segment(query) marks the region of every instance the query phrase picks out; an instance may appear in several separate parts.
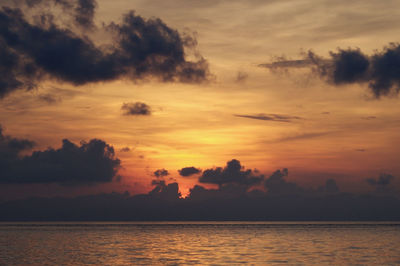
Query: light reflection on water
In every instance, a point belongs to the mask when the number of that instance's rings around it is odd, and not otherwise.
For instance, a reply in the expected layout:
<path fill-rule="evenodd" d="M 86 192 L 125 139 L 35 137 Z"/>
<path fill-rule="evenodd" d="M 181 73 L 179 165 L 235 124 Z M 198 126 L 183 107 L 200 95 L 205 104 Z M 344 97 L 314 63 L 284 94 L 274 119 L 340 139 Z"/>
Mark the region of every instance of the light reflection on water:
<path fill-rule="evenodd" d="M 168 222 L 156 223 L 147 223 L 0 223 L 0 265 L 72 265 L 93 264 L 97 265 L 156 264 L 237 264 L 241 263 L 256 264 L 339 264 L 400 264 L 400 224 L 392 223 L 326 223 L 234 222 Z"/>

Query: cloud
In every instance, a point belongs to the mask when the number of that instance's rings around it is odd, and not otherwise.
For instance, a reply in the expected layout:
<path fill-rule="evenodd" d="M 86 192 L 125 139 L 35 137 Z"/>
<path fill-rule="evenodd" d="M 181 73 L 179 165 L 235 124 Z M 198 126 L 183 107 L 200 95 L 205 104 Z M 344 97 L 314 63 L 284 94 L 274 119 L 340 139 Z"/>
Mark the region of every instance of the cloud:
<path fill-rule="evenodd" d="M 249 76 L 248 73 L 240 71 L 237 74 L 236 78 L 236 82 L 241 83 L 239 82 L 243 82 L 247 80 Z"/>
<path fill-rule="evenodd" d="M 160 178 L 164 177 L 169 175 L 169 172 L 165 169 L 159 169 L 157 170 L 153 173 L 155 177 Z"/>
<path fill-rule="evenodd" d="M 238 117 L 245 118 L 260 120 L 268 121 L 283 122 L 292 122 L 295 120 L 299 120 L 303 118 L 296 116 L 292 116 L 276 114 L 264 114 L 260 113 L 262 114 L 252 115 L 243 115 L 235 114 L 234 116 Z"/>
<path fill-rule="evenodd" d="M 391 184 L 395 177 L 389 174 L 381 174 L 377 179 L 371 178 L 365 180 L 370 184 L 370 185 L 378 187 L 387 186 Z"/>
<path fill-rule="evenodd" d="M 257 66 L 270 69 L 289 68 L 301 68 L 308 67 L 313 65 L 313 63 L 312 61 L 307 59 L 295 60 L 287 60 L 283 58 L 278 58 L 278 61 L 277 61 L 270 63 L 260 64 Z"/>
<path fill-rule="evenodd" d="M 220 184 L 219 189 L 208 189 L 200 185 L 196 185 L 190 189 L 190 193 L 186 198 L 182 198 L 178 183 L 174 182 L 168 184 L 164 179 L 157 179 L 152 181 L 153 189 L 146 194 L 132 195 L 128 193 L 116 193 L 92 195 L 84 195 L 73 198 L 32 198 L 0 202 L 0 220 L 8 221 L 27 220 L 55 220 L 59 221 L 74 220 L 95 220 L 100 221 L 104 220 L 161 221 L 188 221 L 192 220 L 199 221 L 219 220 L 228 221 L 236 220 L 259 221 L 285 221 L 314 220 L 331 221 L 335 220 L 344 221 L 358 220 L 375 221 L 380 220 L 384 221 L 400 219 L 399 209 L 400 203 L 399 195 L 383 193 L 354 194 L 341 192 L 335 180 L 330 178 L 322 185 L 316 189 L 302 187 L 295 183 L 286 180 L 289 172 L 286 168 L 273 172 L 267 179 L 262 176 L 256 176 L 257 171 L 247 170 L 236 160 L 230 160 L 224 168 L 215 168 L 206 170 L 213 178 L 204 183 Z M 388 175 L 383 175 L 369 183 L 386 186 L 392 182 L 393 178 Z M 248 189 L 250 185 L 259 183 L 261 181 L 266 191 L 255 189 Z M 257 182 L 248 180 L 255 177 Z M 160 173 L 166 170 L 160 168 Z"/>
<path fill-rule="evenodd" d="M 120 151 L 121 152 L 129 152 L 132 150 L 128 147 L 123 147 L 125 148 L 121 148 Z"/>
<path fill-rule="evenodd" d="M 303 58 L 303 59 L 292 60 L 287 58 L 283 56 L 277 57 L 275 57 L 274 61 L 270 63 L 259 64 L 258 66 L 261 67 L 273 70 L 279 69 L 298 68 L 313 67 L 318 66 L 323 67 L 323 66 L 331 63 L 331 59 L 324 59 L 316 54 L 310 50 L 310 51 L 301 54 Z"/>
<path fill-rule="evenodd" d="M 70 1 L 62 0 L 25 0 L 24 2 L 27 8 L 31 8 L 38 7 L 42 8 L 51 5 L 59 6 L 63 9 L 63 13 L 70 15 L 74 20 L 75 24 L 86 29 L 90 29 L 94 28 L 94 24 L 93 20 L 95 15 L 95 10 L 97 7 L 97 2 L 94 0 L 68 0 Z"/>
<path fill-rule="evenodd" d="M 3 130 L 0 124 L 0 169 L 2 169 L 2 174 L 7 168 L 9 160 L 10 161 L 17 160 L 19 155 L 22 151 L 30 150 L 31 149 L 35 146 L 35 142 L 32 141 L 27 139 L 22 139 L 14 138 L 10 136 L 6 135 L 3 134 Z M 0 175 L 1 177 L 3 174 Z"/>
<path fill-rule="evenodd" d="M 275 171 L 271 176 L 264 181 L 264 185 L 267 189 L 268 193 L 272 195 L 287 195 L 303 193 L 303 189 L 296 184 L 295 183 L 287 182 L 284 178 L 288 176 L 288 169 L 284 168 L 285 169 Z"/>
<path fill-rule="evenodd" d="M 362 117 L 362 119 L 366 120 L 370 120 L 377 119 L 377 117 L 375 116 L 368 116 L 366 117 Z"/>
<path fill-rule="evenodd" d="M 235 220 L 258 221 L 396 221 L 400 219 L 399 209 L 400 203 L 399 197 L 374 194 L 359 195 L 339 192 L 335 180 L 329 180 L 319 190 L 311 193 L 293 194 L 279 194 L 271 195 L 258 190 L 254 190 L 246 193 L 237 193 L 236 189 L 222 188 L 221 190 L 209 189 L 197 185 L 192 188 L 188 197 L 182 199 L 177 183 L 159 183 L 153 190 L 146 194 L 134 195 L 127 193 L 116 193 L 80 196 L 72 198 L 32 198 L 20 200 L 0 202 L 1 221 L 29 221 L 44 220 L 67 221 L 108 221 L 113 220 L 136 221 L 231 221 Z M 283 169 L 278 176 L 285 174 Z"/>
<path fill-rule="evenodd" d="M 245 170 L 238 160 L 234 159 L 228 162 L 224 168 L 220 167 L 209 169 L 204 170 L 202 176 L 200 176 L 199 181 L 200 183 L 217 184 L 221 189 L 224 185 L 233 184 L 243 186 L 247 188 L 260 183 L 264 179 L 264 175 L 257 175 L 255 171 L 249 169 Z"/>
<path fill-rule="evenodd" d="M 273 142 L 283 142 L 300 140 L 311 139 L 320 137 L 334 133 L 335 132 L 307 132 L 309 133 L 304 133 L 282 137 L 278 139 L 275 141 Z"/>
<path fill-rule="evenodd" d="M 141 115 L 146 116 L 151 115 L 151 110 L 150 106 L 144 103 L 140 102 L 137 102 L 133 103 L 124 103 L 121 108 L 122 111 L 123 109 L 124 115 L 130 116 L 131 115 Z"/>
<path fill-rule="evenodd" d="M 201 173 L 201 169 L 200 169 L 193 167 L 185 167 L 179 170 L 178 171 L 181 176 L 186 177 L 196 174 Z"/>
<path fill-rule="evenodd" d="M 341 192 L 335 180 L 333 179 L 328 179 L 325 184 L 325 186 L 323 186 L 319 187 L 319 191 L 322 192 L 329 194 L 333 194 Z"/>
<path fill-rule="evenodd" d="M 75 20 L 78 25 L 80 25 L 85 28 L 95 28 L 94 23 L 93 21 L 95 13 L 95 8 L 96 10 L 97 5 L 96 1 L 92 0 L 78 0 L 77 2 L 77 6 L 75 7 L 75 11 L 76 15 L 75 16 Z"/>
<path fill-rule="evenodd" d="M 47 93 L 48 94 L 42 94 L 38 95 L 38 97 L 40 100 L 45 102 L 49 104 L 54 104 L 62 101 L 61 100 L 61 99 L 51 94 Z"/>
<path fill-rule="evenodd" d="M 21 151 L 33 148 L 33 142 L 26 140 L 21 140 L 1 135 L 0 142 L 0 183 L 7 184 L 58 183 L 64 185 L 73 185 L 88 184 L 102 182 L 111 182 L 116 175 L 120 165 L 120 160 L 115 156 L 113 147 L 101 140 L 97 139 L 93 139 L 88 142 L 81 142 L 80 147 L 64 138 L 62 147 L 58 149 L 49 148 L 43 151 L 35 151 L 30 155 L 20 156 Z"/>
<path fill-rule="evenodd" d="M 151 184 L 156 185 L 154 189 L 147 194 L 154 199 L 171 200 L 177 200 L 182 196 L 179 192 L 179 187 L 178 183 L 173 182 L 175 183 L 166 184 L 165 181 L 161 181 L 157 182 L 154 182 Z"/>
<path fill-rule="evenodd" d="M 197 83 L 205 81 L 209 78 L 208 62 L 199 55 L 195 61 L 187 61 L 185 57 L 185 49 L 195 49 L 196 42 L 193 37 L 180 35 L 179 32 L 169 27 L 160 18 L 145 19 L 131 11 L 124 15 L 121 23 L 114 22 L 105 26 L 105 30 L 112 36 L 108 45 L 98 46 L 90 39 L 89 35 L 82 35 L 70 29 L 56 24 L 52 16 L 41 14 L 38 22 L 30 22 L 21 9 L 14 9 L 4 6 L 0 11 L 0 98 L 18 89 L 33 89 L 42 81 L 48 79 L 79 85 L 91 83 L 111 81 L 124 77 L 134 80 L 139 80 L 151 77 L 166 82 L 178 81 L 182 82 Z M 87 26 L 92 23 L 91 14 L 95 7 L 95 2 L 87 0 L 78 0 L 76 4 L 75 11 L 77 20 Z M 63 5 L 71 5 L 68 1 L 54 1 Z M 32 4 L 42 1 L 33 1 Z"/>
<path fill-rule="evenodd" d="M 381 194 L 385 195 L 396 194 L 396 187 L 394 186 L 395 176 L 394 176 L 390 174 L 383 173 L 381 174 L 380 174 L 378 178 L 370 178 L 366 179 L 366 182 L 370 185 L 375 188 L 375 193 Z"/>
<path fill-rule="evenodd" d="M 373 54 L 369 56 L 363 53 L 359 48 L 353 49 L 342 49 L 338 48 L 336 52 L 330 52 L 330 58 L 326 59 L 321 57 L 310 51 L 307 53 L 303 54 L 303 59 L 299 60 L 287 60 L 280 58 L 275 62 L 258 65 L 272 70 L 281 68 L 285 69 L 303 67 L 308 67 L 328 82 L 334 85 L 352 84 L 357 83 L 362 84 L 367 83 L 370 91 L 376 99 L 385 96 L 398 95 L 400 88 L 400 44 L 391 43 L 380 51 L 377 51 Z"/>
<path fill-rule="evenodd" d="M 334 83 L 338 85 L 343 84 L 349 83 L 364 82 L 366 79 L 366 73 L 369 67 L 369 61 L 367 56 L 362 53 L 359 49 L 348 49 L 346 50 L 338 49 L 337 53 L 333 52 L 330 53 L 333 62 L 332 71 L 325 74 L 331 75 Z"/>

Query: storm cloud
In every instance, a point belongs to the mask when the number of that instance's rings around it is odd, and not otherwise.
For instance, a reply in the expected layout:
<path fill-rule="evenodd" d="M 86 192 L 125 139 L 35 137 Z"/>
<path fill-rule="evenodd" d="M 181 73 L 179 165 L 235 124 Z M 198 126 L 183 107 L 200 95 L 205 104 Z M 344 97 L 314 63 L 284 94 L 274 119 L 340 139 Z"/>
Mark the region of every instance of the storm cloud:
<path fill-rule="evenodd" d="M 35 151 L 30 155 L 21 156 L 21 152 L 32 148 L 34 144 L 31 140 L 17 139 L 0 134 L 0 183 L 9 184 L 58 183 L 64 185 L 76 185 L 89 184 L 101 182 L 111 182 L 116 175 L 120 167 L 120 160 L 115 156 L 113 147 L 101 140 L 97 139 L 93 139 L 88 142 L 81 142 L 79 146 L 66 139 L 63 140 L 62 147 L 58 149 L 49 148 L 43 151 Z"/>
<path fill-rule="evenodd" d="M 366 55 L 359 48 L 338 49 L 334 52 L 330 52 L 330 58 L 324 58 L 317 55 L 311 51 L 307 53 L 303 54 L 303 59 L 297 60 L 288 60 L 284 58 L 279 58 L 275 62 L 264 64 L 258 66 L 273 70 L 282 68 L 283 69 L 306 67 L 311 68 L 313 72 L 317 74 L 328 82 L 334 85 L 352 84 L 356 83 L 363 84 L 367 84 L 370 91 L 375 98 L 379 98 L 383 96 L 389 96 L 398 94 L 400 87 L 400 45 L 392 43 L 371 55 Z"/>
<path fill-rule="evenodd" d="M 155 78 L 164 82 L 174 82 L 172 81 L 195 83 L 206 81 L 209 77 L 208 62 L 198 54 L 196 61 L 186 61 L 185 48 L 194 49 L 197 43 L 193 37 L 186 36 L 182 37 L 179 32 L 169 27 L 161 20 L 156 18 L 146 19 L 131 11 L 122 16 L 122 22 L 113 22 L 105 25 L 103 30 L 111 36 L 107 45 L 100 46 L 90 39 L 90 35 L 83 35 L 73 29 L 64 27 L 55 23 L 53 15 L 41 14 L 36 22 L 26 17 L 22 9 L 16 8 L 2 7 L 0 11 L 0 98 L 17 89 L 33 89 L 42 81 L 47 79 L 70 83 L 74 85 L 83 85 L 89 83 L 112 81 L 123 77 L 133 80 L 139 80 L 147 78 Z M 79 0 L 75 2 L 55 1 L 55 3 L 75 9 L 76 20 L 87 28 L 91 28 L 92 19 L 96 5 L 92 0 Z M 42 1 L 29 1 L 32 5 L 36 5 Z"/>

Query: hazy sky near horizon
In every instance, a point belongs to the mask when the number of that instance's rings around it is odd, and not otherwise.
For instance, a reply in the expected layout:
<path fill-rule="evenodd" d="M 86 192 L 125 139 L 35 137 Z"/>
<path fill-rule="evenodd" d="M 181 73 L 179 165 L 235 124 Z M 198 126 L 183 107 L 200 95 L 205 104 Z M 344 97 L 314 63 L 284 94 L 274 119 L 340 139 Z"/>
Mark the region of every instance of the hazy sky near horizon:
<path fill-rule="evenodd" d="M 344 191 L 364 191 L 370 188 L 365 179 L 385 173 L 400 177 L 400 104 L 396 91 L 400 75 L 399 68 L 393 70 L 396 76 L 392 91 L 387 95 L 374 95 L 367 79 L 341 83 L 329 81 L 329 77 L 318 74 L 312 66 L 264 67 L 277 62 L 304 62 L 306 54 L 310 50 L 321 58 L 333 60 L 330 52 L 339 53 L 338 48 L 359 50 L 370 59 L 373 54 L 382 54 L 388 45 L 400 42 L 400 1 L 369 1 L 288 0 L 230 0 L 203 1 L 183 0 L 124 0 L 106 1 L 98 0 L 92 28 L 79 29 L 68 16 L 64 19 L 55 15 L 54 22 L 60 28 L 69 28 L 78 36 L 90 39 L 96 46 L 109 45 L 112 39 L 103 26 L 112 22 L 121 23 L 122 16 L 131 10 L 144 19 L 161 19 L 169 28 L 177 30 L 182 38 L 188 35 L 196 39 L 196 45 L 185 46 L 185 57 L 188 62 L 197 62 L 203 58 L 208 64 L 209 76 L 201 82 L 164 81 L 152 74 L 139 78 L 120 77 L 79 84 L 47 74 L 37 82 L 37 88 L 13 90 L 0 99 L 0 121 L 4 135 L 35 141 L 36 145 L 32 150 L 44 150 L 49 147 L 60 148 L 63 138 L 77 144 L 97 138 L 113 146 L 122 166 L 118 173 L 123 181 L 88 187 L 85 191 L 127 191 L 139 193 L 150 191 L 154 170 L 165 168 L 180 185 L 181 192 L 185 194 L 197 181 L 196 177 L 187 178 L 179 176 L 177 169 L 193 166 L 202 169 L 225 165 L 230 159 L 237 159 L 247 168 L 255 168 L 267 176 L 277 169 L 288 168 L 290 172 L 289 179 L 303 185 L 315 187 L 325 183 L 327 178 L 334 178 Z M 1 6 L 21 7 L 27 20 L 34 24 L 37 19 L 36 15 L 44 12 L 58 14 L 63 10 L 51 2 L 29 8 L 21 1 L 0 0 Z M 61 187 L 59 193 L 81 193 L 81 188 Z M 28 185 L 21 193 L 35 193 Z M 18 186 L 8 184 L 6 189 Z"/>

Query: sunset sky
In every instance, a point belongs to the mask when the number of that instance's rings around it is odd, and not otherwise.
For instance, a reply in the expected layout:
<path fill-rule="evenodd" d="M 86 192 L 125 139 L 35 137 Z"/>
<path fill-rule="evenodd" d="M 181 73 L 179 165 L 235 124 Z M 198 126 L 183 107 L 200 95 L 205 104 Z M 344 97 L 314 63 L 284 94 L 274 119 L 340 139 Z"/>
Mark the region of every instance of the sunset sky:
<path fill-rule="evenodd" d="M 133 194 L 151 191 L 155 170 L 167 169 L 166 182 L 178 182 L 182 195 L 187 195 L 201 174 L 184 177 L 179 174 L 178 169 L 191 166 L 204 170 L 215 167 L 224 167 L 229 160 L 236 159 L 247 169 L 257 169 L 261 175 L 269 176 L 278 169 L 289 168 L 287 179 L 305 187 L 317 187 L 334 178 L 342 191 L 363 192 L 374 189 L 366 180 L 384 174 L 392 174 L 394 186 L 399 187 L 400 165 L 400 100 L 397 94 L 400 83 L 400 10 L 398 1 L 358 0 L 354 1 L 302 0 L 216 0 L 210 1 L 178 0 L 164 1 L 158 0 L 70 1 L 79 5 L 95 3 L 95 9 L 88 8 L 81 12 L 74 6 L 64 6 L 51 0 L 23 1 L 0 0 L 2 8 L 0 19 L 1 60 L 0 73 L 0 121 L 3 137 L 31 140 L 36 144 L 18 153 L 19 159 L 35 151 L 61 148 L 63 138 L 80 146 L 80 141 L 101 140 L 112 146 L 121 166 L 111 181 L 79 186 L 60 185 L 56 182 L 11 182 L 3 178 L 0 191 L 4 198 L 18 198 L 32 195 L 53 196 L 118 191 L 128 191 Z M 133 30 L 127 15 L 130 10 L 135 11 L 130 18 L 143 18 L 143 31 L 137 34 L 143 40 L 141 48 L 148 53 L 142 62 L 139 55 L 131 55 L 126 47 L 129 40 L 125 30 Z M 72 63 L 63 56 L 65 47 L 56 50 L 61 34 L 81 40 L 97 53 L 93 56 L 71 52 Z M 6 65 L 5 51 L 16 54 L 24 67 L 34 65 L 37 72 L 31 75 Z M 184 59 L 175 53 L 167 54 L 176 64 L 172 70 L 158 66 L 158 52 L 184 49 Z M 66 68 L 80 68 L 73 64 L 81 60 L 94 60 L 76 72 Z M 157 38 L 165 38 L 174 48 L 159 48 Z M 7 79 L 12 74 L 23 85 L 13 86 Z M 50 53 L 58 65 L 53 71 L 47 60 Z M 166 29 L 171 36 L 157 32 L 145 33 L 155 29 Z M 138 64 L 148 68 L 138 74 Z M 192 70 L 198 72 L 187 75 Z M 93 10 L 93 22 L 90 15 Z"/>

